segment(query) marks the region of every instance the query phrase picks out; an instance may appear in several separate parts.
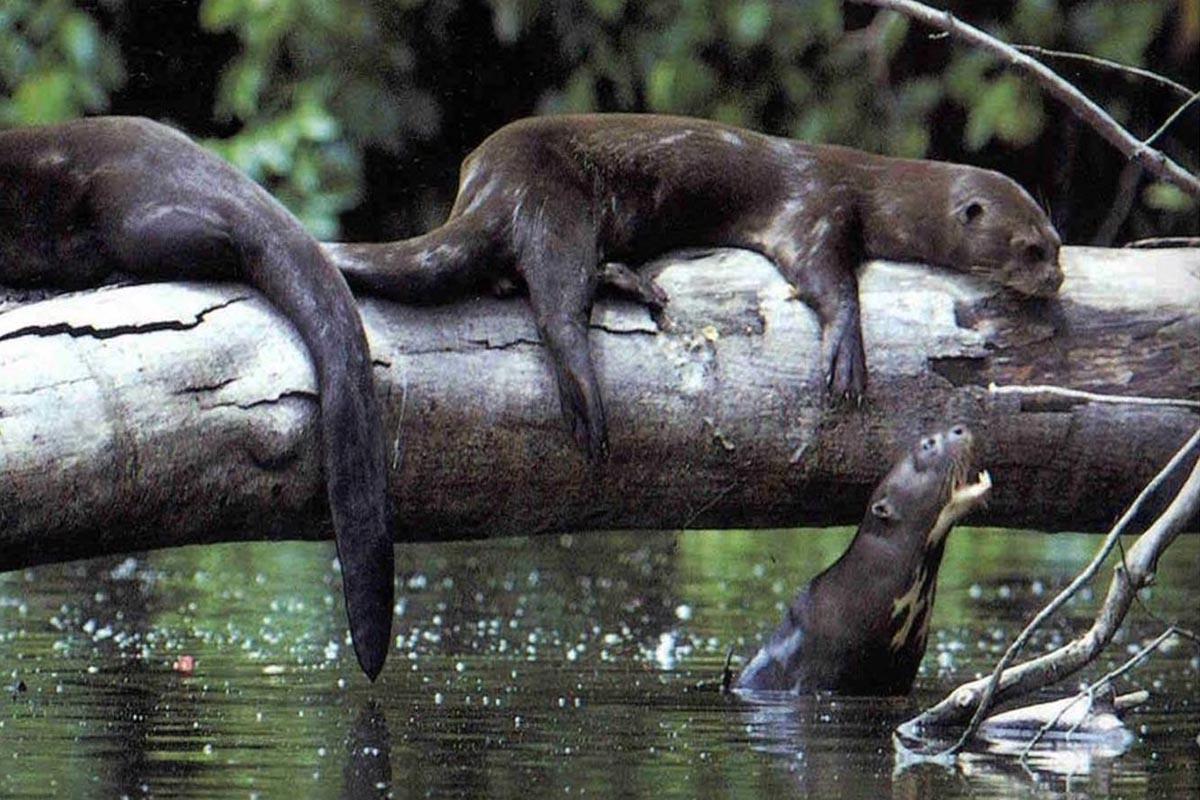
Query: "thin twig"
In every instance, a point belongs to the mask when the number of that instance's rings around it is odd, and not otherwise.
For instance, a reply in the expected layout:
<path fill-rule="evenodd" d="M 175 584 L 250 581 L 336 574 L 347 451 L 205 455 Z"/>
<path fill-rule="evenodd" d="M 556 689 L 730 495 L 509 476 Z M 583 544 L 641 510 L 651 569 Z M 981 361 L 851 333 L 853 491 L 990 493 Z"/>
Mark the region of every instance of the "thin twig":
<path fill-rule="evenodd" d="M 1097 104 L 1047 66 L 979 29 L 958 19 L 951 12 L 937 10 L 912 0 L 852 0 L 852 2 L 893 10 L 951 34 L 995 55 L 1010 65 L 1029 74 L 1053 96 L 1062 102 L 1128 158 L 1135 161 L 1161 179 L 1174 184 L 1191 196 L 1200 196 L 1200 179 L 1161 152 L 1149 146 L 1130 133 Z"/>
<path fill-rule="evenodd" d="M 1200 237 L 1152 237 L 1126 243 L 1122 247 L 1137 249 L 1170 248 L 1195 248 L 1200 247 Z"/>
<path fill-rule="evenodd" d="M 680 528 L 681 533 L 688 530 L 692 523 L 696 521 L 700 516 L 720 501 L 739 485 L 739 481 L 734 481 L 727 486 L 703 504 L 695 512 L 690 515 Z"/>
<path fill-rule="evenodd" d="M 1154 133 L 1143 141 L 1144 146 L 1149 146 L 1171 126 L 1184 112 L 1200 98 L 1200 92 L 1196 92 L 1191 97 L 1172 113 Z"/>
<path fill-rule="evenodd" d="M 998 385 L 993 383 L 988 386 L 988 393 L 1002 395 L 1033 396 L 1046 395 L 1091 402 L 1125 405 L 1142 405 L 1168 407 L 1200 408 L 1200 402 L 1181 398 L 1161 398 L 1102 394 L 1045 384 L 1022 386 Z"/>
<path fill-rule="evenodd" d="M 1075 697 L 1075 702 L 1065 704 L 1051 720 L 1047 721 L 1027 744 L 1020 757 L 1022 761 L 1026 760 L 1032 750 L 1059 721 L 1066 712 L 1079 700 L 1085 697 L 1089 700 L 1089 712 L 1095 696 L 1105 686 L 1130 671 L 1161 646 L 1169 637 L 1178 633 L 1176 626 L 1170 626 L 1155 639 L 1119 667 L 1111 671 L 1089 685 L 1084 686 Z M 1086 712 L 1072 728 L 1072 734 L 1086 716 Z"/>
<path fill-rule="evenodd" d="M 984 689 L 969 723 L 957 742 L 940 755 L 950 755 L 960 751 L 977 731 L 992 702 L 1005 670 L 1039 627 L 1075 594 L 1080 588 L 1094 577 L 1130 523 L 1137 515 L 1145 503 L 1158 489 L 1182 464 L 1190 459 L 1193 450 L 1200 446 L 1200 429 L 1183 446 L 1141 492 L 1106 537 L 1099 550 L 1085 569 L 1029 622 L 998 661 Z"/>
<path fill-rule="evenodd" d="M 1095 66 L 1147 79 L 1171 90 L 1182 99 L 1186 100 L 1193 95 L 1194 90 L 1167 77 L 1151 71 L 1096 56 L 1075 52 L 1054 50 L 1026 44 L 1014 44 L 1014 49 L 1035 55 L 1059 59 L 1080 61 Z"/>
<path fill-rule="evenodd" d="M 1115 239 L 1117 233 L 1131 212 L 1137 196 L 1137 190 L 1144 172 L 1139 164 L 1132 162 L 1126 162 L 1118 179 L 1116 194 L 1109 204 L 1109 211 L 1092 240 L 1094 246 L 1109 247 Z"/>
<path fill-rule="evenodd" d="M 1135 601 L 1141 609 L 1150 619 L 1163 626 L 1173 628 L 1180 637 L 1188 640 L 1198 649 L 1200 649 L 1200 635 L 1185 627 L 1176 622 L 1169 621 L 1165 619 L 1146 604 L 1140 594 L 1135 597 Z"/>

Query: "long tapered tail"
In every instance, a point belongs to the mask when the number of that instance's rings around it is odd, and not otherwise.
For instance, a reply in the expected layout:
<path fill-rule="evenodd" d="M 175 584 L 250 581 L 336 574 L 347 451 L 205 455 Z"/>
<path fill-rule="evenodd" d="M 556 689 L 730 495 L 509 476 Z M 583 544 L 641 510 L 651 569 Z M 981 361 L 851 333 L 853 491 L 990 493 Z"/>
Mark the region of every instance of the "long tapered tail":
<path fill-rule="evenodd" d="M 260 262 L 251 271 L 256 285 L 297 327 L 314 360 L 319 382 L 323 451 L 326 482 L 352 640 L 359 665 L 372 681 L 381 671 L 390 647 L 394 597 L 394 553 L 387 499 L 387 464 L 383 425 L 374 386 L 370 354 L 358 308 L 345 281 L 312 240 L 294 222 L 295 230 L 257 231 L 258 241 L 267 240 L 254 260 Z"/>
<path fill-rule="evenodd" d="M 486 283 L 489 275 L 498 275 L 509 258 L 486 227 L 473 217 L 455 217 L 442 226 L 424 235 L 405 240 L 381 243 L 322 243 L 321 247 L 326 256 L 342 273 L 350 287 L 356 292 L 412 304 L 438 303 L 464 295 Z"/>

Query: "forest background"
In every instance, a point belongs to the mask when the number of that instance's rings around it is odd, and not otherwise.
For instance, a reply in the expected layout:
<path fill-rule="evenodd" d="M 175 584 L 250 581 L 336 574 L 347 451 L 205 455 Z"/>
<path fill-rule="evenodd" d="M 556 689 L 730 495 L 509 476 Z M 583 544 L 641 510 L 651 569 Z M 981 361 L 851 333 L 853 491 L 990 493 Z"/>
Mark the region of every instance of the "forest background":
<path fill-rule="evenodd" d="M 1066 243 L 1113 244 L 1143 237 L 1200 234 L 1198 204 L 1174 187 L 1150 180 L 1030 81 L 1002 67 L 995 59 L 893 14 L 831 0 L 650 0 L 134 0 L 6 0 L 0 7 L 0 127 L 36 124 L 101 113 L 142 115 L 177 125 L 271 189 L 321 239 L 384 240 L 409 237 L 440 224 L 453 199 L 461 157 L 504 123 L 532 114 L 590 111 L 648 111 L 702 116 L 792 138 L 843 144 L 890 155 L 960 161 L 1000 170 L 1014 177 L 1047 206 Z M 1017 0 L 1010 2 L 937 4 L 1009 42 L 1084 53 L 1159 72 L 1196 90 L 1199 81 L 1200 0 Z M 1098 101 L 1137 135 L 1147 137 L 1182 103 L 1178 95 L 1152 82 L 1075 60 L 1047 59 L 1051 65 Z M 1156 144 L 1193 173 L 1200 170 L 1200 109 L 1197 103 Z"/>

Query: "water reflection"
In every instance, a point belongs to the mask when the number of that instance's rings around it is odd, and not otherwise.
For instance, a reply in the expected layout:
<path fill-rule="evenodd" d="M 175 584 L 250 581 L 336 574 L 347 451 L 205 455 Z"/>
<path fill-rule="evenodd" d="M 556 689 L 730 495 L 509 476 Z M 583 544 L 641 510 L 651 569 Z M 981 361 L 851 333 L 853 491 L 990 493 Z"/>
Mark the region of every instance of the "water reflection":
<path fill-rule="evenodd" d="M 758 693 L 751 698 L 737 698 L 751 748 L 779 757 L 791 777 L 799 797 L 835 797 L 844 794 L 847 786 L 853 786 L 856 795 L 866 797 L 893 797 L 893 775 L 886 747 L 891 729 L 915 709 L 907 698 L 835 698 L 827 695 L 795 698 L 783 693 Z"/>
<path fill-rule="evenodd" d="M 392 781 L 391 760 L 391 737 L 385 712 L 377 702 L 372 700 L 365 703 L 354 723 L 347 740 L 347 755 L 343 773 L 343 784 L 342 797 L 351 800 L 386 797 L 390 794 Z"/>
<path fill-rule="evenodd" d="M 1036 790 L 1136 797 L 1195 796 L 1200 660 L 1188 645 L 1155 656 L 1121 689 L 1148 688 L 1153 699 L 1130 718 L 1138 740 L 1127 755 L 1056 764 L 1039 756 L 1026 771 L 1012 759 L 976 754 L 951 768 L 897 763 L 891 728 L 956 684 L 986 669 L 1023 620 L 1090 555 L 1095 538 L 958 531 L 946 554 L 928 655 L 913 698 L 886 701 L 824 697 L 741 700 L 694 688 L 699 680 L 719 677 L 728 647 L 749 656 L 772 628 L 794 590 L 838 555 L 851 531 L 819 533 L 607 534 L 397 549 L 400 566 L 395 650 L 378 685 L 359 676 L 341 624 L 339 580 L 327 545 L 279 544 L 183 549 L 132 559 L 106 559 L 0 575 L 0 725 L 0 796 L 474 797 L 591 796 L 660 798 L 1005 796 Z M 1200 537 L 1186 537 L 1173 547 L 1147 603 L 1157 613 L 1195 628 L 1200 620 L 1200 593 L 1190 567 L 1200 560 Z M 1032 642 L 1032 653 L 1052 645 L 1090 615 L 1094 601 L 1072 603 L 1065 620 Z M 1143 614 L 1097 671 L 1107 669 L 1161 629 Z M 195 658 L 191 673 L 172 668 L 185 654 Z"/>

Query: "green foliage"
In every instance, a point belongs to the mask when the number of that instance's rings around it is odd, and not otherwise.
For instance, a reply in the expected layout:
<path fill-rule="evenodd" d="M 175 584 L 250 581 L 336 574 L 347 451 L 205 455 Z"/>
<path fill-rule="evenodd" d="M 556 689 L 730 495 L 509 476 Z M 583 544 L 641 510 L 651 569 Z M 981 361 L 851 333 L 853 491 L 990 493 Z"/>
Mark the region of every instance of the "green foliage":
<path fill-rule="evenodd" d="M 408 135 L 436 130 L 436 114 L 415 98 L 419 113 L 408 115 L 408 125 L 402 124 L 405 95 L 390 91 L 376 65 L 384 58 L 396 55 L 396 47 L 384 41 L 369 4 L 355 0 L 336 4 L 325 0 L 203 0 L 199 14 L 201 26 L 210 32 L 234 32 L 243 48 L 222 74 L 214 111 L 220 117 L 243 123 L 237 135 L 208 145 L 273 191 L 319 238 L 336 238 L 340 214 L 358 204 L 361 184 L 361 147 L 366 144 L 393 146 Z"/>
<path fill-rule="evenodd" d="M 551 65 L 526 94 L 543 113 L 600 110 L 646 110 L 702 116 L 814 141 L 836 142 L 909 158 L 928 155 L 934 114 L 943 123 L 950 109 L 961 111 L 963 147 L 972 151 L 995 145 L 1023 148 L 1042 134 L 1048 117 L 1041 90 L 984 54 L 946 38 L 930 42 L 923 29 L 894 14 L 880 13 L 869 27 L 846 31 L 842 0 L 591 0 L 570 4 L 547 0 L 489 0 L 494 38 L 504 46 L 543 53 Z M 460 0 L 200 0 L 197 23 L 204 32 L 234 36 L 239 45 L 235 58 L 223 65 L 212 115 L 237 133 L 207 144 L 275 192 L 318 236 L 337 236 L 339 215 L 360 201 L 363 151 L 369 147 L 400 155 L 415 141 L 434 139 L 444 124 L 441 76 L 421 68 L 419 54 L 432 40 L 469 55 L 473 43 L 461 39 L 454 22 L 475 6 Z M 0 126 L 47 122 L 104 110 L 124 79 L 119 45 L 87 11 L 67 0 L 6 0 L 0 7 Z M 1004 39 L 1088 52 L 1133 64 L 1143 63 L 1148 45 L 1167 23 L 1172 0 L 1085 0 L 1018 0 L 969 10 L 972 21 Z M 1158 188 L 1144 198 L 1157 209 L 1172 210 L 1182 206 Z M 102 8 L 117 16 L 138 13 L 131 0 L 106 0 Z M 1104 100 L 1119 120 L 1130 113 L 1118 97 Z"/>
<path fill-rule="evenodd" d="M 1147 186 L 1143 198 L 1146 205 L 1151 209 L 1173 213 L 1194 212 L 1197 207 L 1197 201 L 1172 184 L 1156 182 Z"/>
<path fill-rule="evenodd" d="M 1068 27 L 1071 36 L 1081 50 L 1101 57 L 1136 66 L 1143 66 L 1146 47 L 1161 28 L 1164 15 L 1171 4 L 1146 0 L 1135 2 L 1112 2 L 1108 0 L 1093 0 L 1076 9 L 1070 16 Z"/>
<path fill-rule="evenodd" d="M 269 120 L 263 120 L 228 139 L 207 141 L 206 145 L 237 166 L 255 180 L 269 187 L 279 200 L 290 208 L 314 235 L 323 239 L 334 238 L 338 232 L 337 220 L 340 213 L 357 203 L 360 180 L 358 155 L 341 136 L 341 125 L 317 99 L 307 99 Z"/>
<path fill-rule="evenodd" d="M 6 0 L 0 7 L 0 125 L 42 124 L 60 121 L 106 108 L 109 93 L 123 85 L 124 77 L 119 51 L 113 42 L 101 33 L 93 18 L 66 0 Z"/>

